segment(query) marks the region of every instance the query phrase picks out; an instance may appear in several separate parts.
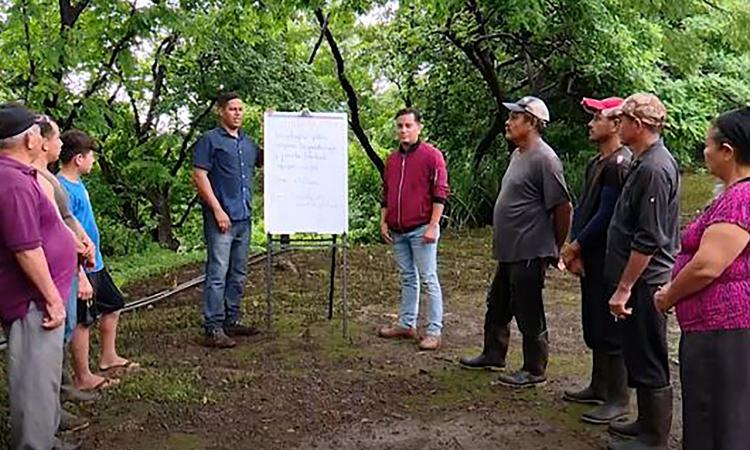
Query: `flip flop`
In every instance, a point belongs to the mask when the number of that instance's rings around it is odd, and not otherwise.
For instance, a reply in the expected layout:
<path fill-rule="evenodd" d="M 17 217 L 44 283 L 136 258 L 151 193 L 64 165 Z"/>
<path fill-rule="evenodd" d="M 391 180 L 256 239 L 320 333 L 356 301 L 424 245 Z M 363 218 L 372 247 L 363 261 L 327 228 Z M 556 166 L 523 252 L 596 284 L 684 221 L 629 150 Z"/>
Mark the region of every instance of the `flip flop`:
<path fill-rule="evenodd" d="M 115 365 L 111 366 L 104 368 L 106 367 L 99 366 L 99 369 L 101 372 L 105 372 L 117 370 L 131 371 L 140 368 L 140 364 L 136 362 L 130 360 L 126 360 L 126 361 L 120 364 Z"/>
<path fill-rule="evenodd" d="M 104 379 L 92 387 L 87 389 L 79 389 L 84 392 L 99 391 L 108 389 L 116 386 L 120 384 L 120 380 L 116 378 L 104 378 Z"/>

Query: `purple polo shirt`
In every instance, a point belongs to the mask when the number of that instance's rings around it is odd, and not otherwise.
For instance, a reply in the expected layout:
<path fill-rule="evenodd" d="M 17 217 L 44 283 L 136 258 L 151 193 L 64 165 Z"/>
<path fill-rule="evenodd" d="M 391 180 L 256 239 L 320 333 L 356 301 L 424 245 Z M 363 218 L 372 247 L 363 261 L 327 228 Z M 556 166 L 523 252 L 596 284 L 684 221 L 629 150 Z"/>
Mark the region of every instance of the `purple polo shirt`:
<path fill-rule="evenodd" d="M 54 206 L 44 194 L 37 182 L 35 169 L 0 154 L 0 229 L 0 322 L 8 326 L 17 319 L 25 317 L 30 302 L 34 301 L 39 309 L 43 310 L 45 302 L 41 294 L 22 270 L 15 257 L 15 253 L 41 247 L 44 251 L 49 269 L 54 282 L 63 300 L 68 298 L 77 266 L 77 255 L 76 246 L 72 235 L 59 217 Z"/>

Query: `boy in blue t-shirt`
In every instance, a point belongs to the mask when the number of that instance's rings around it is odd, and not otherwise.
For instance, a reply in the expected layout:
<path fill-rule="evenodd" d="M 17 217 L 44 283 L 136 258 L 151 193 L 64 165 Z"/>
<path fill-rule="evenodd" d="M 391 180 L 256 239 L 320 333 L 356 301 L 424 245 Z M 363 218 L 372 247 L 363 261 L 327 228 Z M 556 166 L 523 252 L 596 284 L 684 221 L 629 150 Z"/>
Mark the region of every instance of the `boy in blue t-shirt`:
<path fill-rule="evenodd" d="M 94 162 L 95 141 L 80 130 L 69 130 L 60 137 L 63 143 L 60 159 L 62 166 L 57 176 L 69 197 L 69 206 L 72 213 L 81 224 L 95 246 L 95 266 L 86 272 L 94 292 L 93 301 L 78 300 L 77 311 L 78 321 L 71 343 L 71 349 L 73 356 L 73 369 L 75 376 L 75 385 L 78 389 L 85 390 L 105 388 L 117 383 L 118 379 L 109 379 L 92 373 L 89 366 L 89 328 L 100 315 L 101 346 L 99 362 L 99 369 L 104 372 L 114 369 L 130 369 L 137 368 L 138 364 L 118 355 L 116 351 L 116 340 L 119 312 L 124 306 L 123 296 L 114 283 L 104 264 L 100 248 L 100 235 L 87 189 L 80 177 L 91 172 Z"/>

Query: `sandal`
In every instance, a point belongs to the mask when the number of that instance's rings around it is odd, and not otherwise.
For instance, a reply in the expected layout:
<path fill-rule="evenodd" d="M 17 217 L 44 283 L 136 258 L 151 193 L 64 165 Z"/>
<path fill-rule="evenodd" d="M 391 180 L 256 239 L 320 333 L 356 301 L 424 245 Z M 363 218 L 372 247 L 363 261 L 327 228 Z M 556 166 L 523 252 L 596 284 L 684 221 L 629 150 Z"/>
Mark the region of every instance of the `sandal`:
<path fill-rule="evenodd" d="M 85 389 L 80 389 L 81 391 L 88 392 L 104 390 L 114 387 L 120 384 L 120 380 L 116 378 L 104 378 L 104 379 L 92 387 Z"/>
<path fill-rule="evenodd" d="M 120 364 L 115 365 L 106 367 L 99 365 L 99 370 L 102 372 L 106 372 L 110 371 L 119 370 L 128 371 L 135 370 L 141 367 L 139 363 L 130 360 L 126 360 L 126 361 Z"/>

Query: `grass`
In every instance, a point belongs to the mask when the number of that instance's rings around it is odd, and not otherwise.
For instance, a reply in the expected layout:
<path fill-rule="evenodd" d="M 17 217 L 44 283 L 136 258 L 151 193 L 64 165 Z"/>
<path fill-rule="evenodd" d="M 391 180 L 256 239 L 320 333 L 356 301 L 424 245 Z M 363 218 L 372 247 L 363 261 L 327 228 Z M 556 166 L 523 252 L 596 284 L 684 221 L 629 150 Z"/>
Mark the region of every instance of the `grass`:
<path fill-rule="evenodd" d="M 188 404 L 197 402 L 207 403 L 212 397 L 211 393 L 200 386 L 200 376 L 198 369 L 185 367 L 171 368 L 159 368 L 158 371 L 152 368 L 145 368 L 127 377 L 122 377 L 122 382 L 116 391 L 113 391 L 116 398 L 129 401 L 144 400 L 160 404 Z"/>
<path fill-rule="evenodd" d="M 700 171 L 692 173 L 685 173 L 682 178 L 681 189 L 681 212 L 684 217 L 693 217 L 701 211 L 713 197 L 716 179 L 704 172 Z"/>
<path fill-rule="evenodd" d="M 109 258 L 107 264 L 115 282 L 120 286 L 132 283 L 141 280 L 167 273 L 183 266 L 203 261 L 206 253 L 203 249 L 190 251 L 182 253 L 169 250 L 153 244 L 146 251 L 121 257 Z"/>

